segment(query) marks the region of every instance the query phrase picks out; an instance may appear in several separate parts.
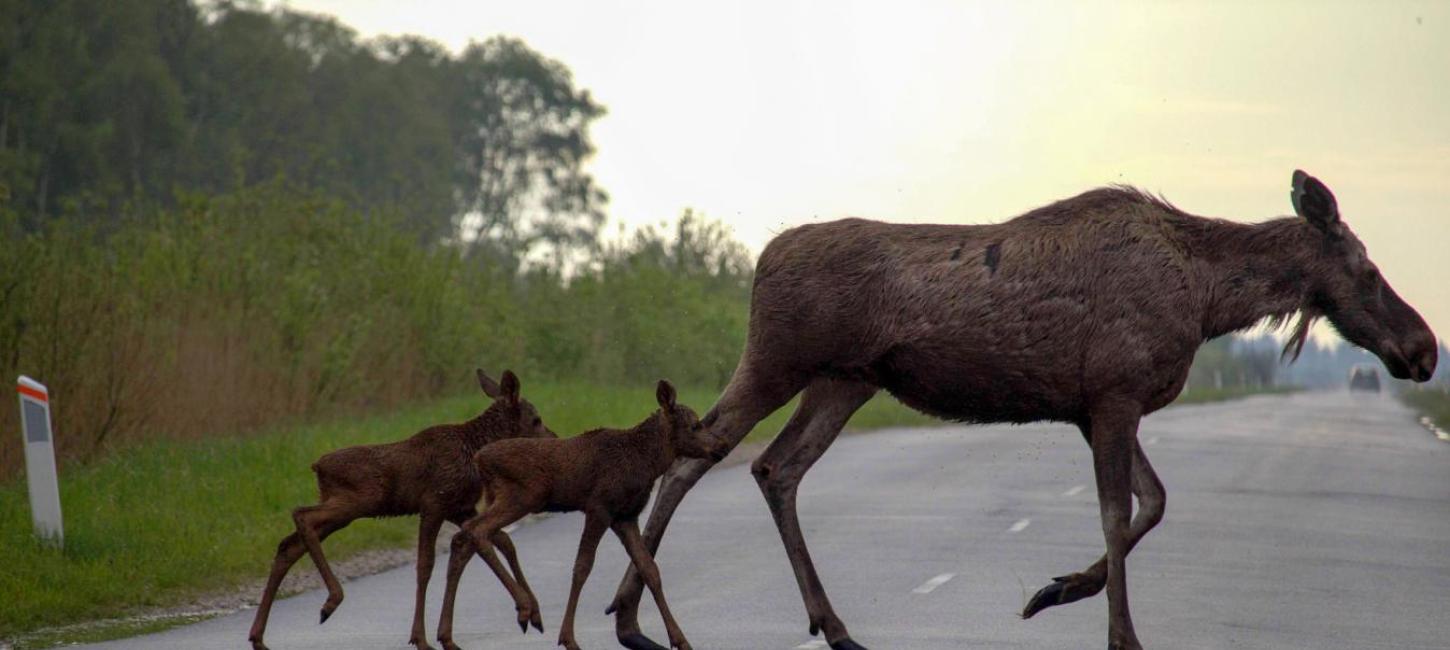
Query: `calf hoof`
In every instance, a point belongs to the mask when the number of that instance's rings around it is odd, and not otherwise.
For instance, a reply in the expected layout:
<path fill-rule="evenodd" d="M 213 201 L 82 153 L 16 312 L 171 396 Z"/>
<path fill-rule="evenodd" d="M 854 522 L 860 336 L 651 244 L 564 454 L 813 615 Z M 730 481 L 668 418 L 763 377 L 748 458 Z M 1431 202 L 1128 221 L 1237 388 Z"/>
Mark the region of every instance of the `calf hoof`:
<path fill-rule="evenodd" d="M 561 637 L 558 641 L 557 645 L 564 647 L 567 650 L 581 650 L 580 647 L 572 637 L 567 638 Z"/>
<path fill-rule="evenodd" d="M 250 643 L 253 650 L 269 650 L 265 644 L 263 643 L 261 639 L 249 639 Z"/>
<path fill-rule="evenodd" d="M 409 645 L 415 646 L 417 650 L 433 650 L 432 646 L 423 638 L 418 636 L 414 636 L 408 641 Z"/>
<path fill-rule="evenodd" d="M 442 649 L 443 650 L 461 650 L 463 649 L 459 646 L 450 638 L 439 637 L 438 640 Z"/>
<path fill-rule="evenodd" d="M 848 637 L 828 645 L 833 650 L 868 650 L 864 647 Z"/>
<path fill-rule="evenodd" d="M 321 609 L 319 624 L 325 623 L 340 605 L 343 599 L 343 595 L 339 595 L 335 598 L 330 598 L 326 601 Z"/>
<path fill-rule="evenodd" d="M 1080 573 L 1054 578 L 1052 583 L 1038 591 L 1027 604 L 1021 615 L 1023 619 L 1029 619 L 1039 612 L 1050 607 L 1074 602 L 1094 595 L 1100 592 L 1104 586 L 1102 582 Z"/>
<path fill-rule="evenodd" d="M 638 632 L 618 636 L 618 641 L 622 646 L 631 650 L 670 650 L 655 642 Z"/>

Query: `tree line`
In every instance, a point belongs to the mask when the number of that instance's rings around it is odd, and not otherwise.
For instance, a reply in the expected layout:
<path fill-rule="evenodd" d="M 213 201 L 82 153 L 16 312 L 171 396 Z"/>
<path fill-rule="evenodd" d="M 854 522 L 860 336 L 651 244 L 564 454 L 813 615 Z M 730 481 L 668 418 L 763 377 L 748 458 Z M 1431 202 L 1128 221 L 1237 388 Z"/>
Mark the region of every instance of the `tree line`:
<path fill-rule="evenodd" d="M 500 37 L 474 43 L 455 56 L 437 43 L 412 35 L 365 40 L 334 18 L 234 1 L 197 4 L 188 0 L 0 0 L 0 183 L 27 230 L 62 214 L 99 222 L 115 217 L 127 203 L 176 205 L 179 192 L 223 193 L 279 178 L 326 193 L 356 209 L 401 214 L 398 226 L 421 239 L 451 238 L 472 242 L 510 264 L 537 247 L 572 248 L 591 244 L 601 223 L 606 195 L 583 166 L 594 150 L 587 127 L 605 112 L 588 91 L 576 87 L 567 68 L 514 39 Z"/>

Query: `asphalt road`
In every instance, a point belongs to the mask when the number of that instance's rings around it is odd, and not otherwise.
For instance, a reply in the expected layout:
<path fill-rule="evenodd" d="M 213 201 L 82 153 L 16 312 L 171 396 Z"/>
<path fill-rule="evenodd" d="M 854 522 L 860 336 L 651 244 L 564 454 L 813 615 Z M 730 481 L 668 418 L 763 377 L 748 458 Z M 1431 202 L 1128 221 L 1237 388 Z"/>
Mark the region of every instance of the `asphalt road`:
<path fill-rule="evenodd" d="M 1129 585 L 1139 639 L 1152 648 L 1450 648 L 1450 447 L 1416 425 L 1410 412 L 1390 398 L 1341 392 L 1254 398 L 1230 403 L 1169 409 L 1146 419 L 1139 436 L 1168 490 L 1167 518 L 1129 556 Z M 809 475 L 800 494 L 803 526 L 828 592 L 855 639 L 874 649 L 1038 648 L 1075 650 L 1106 645 L 1106 606 L 1103 596 L 1046 611 L 1028 622 L 1016 617 L 1027 597 L 1051 577 L 1087 567 L 1103 548 L 1088 450 L 1076 430 L 1059 424 L 895 430 L 841 438 Z M 811 638 L 797 589 L 767 509 L 744 464 L 707 474 L 679 511 L 659 557 L 666 593 L 680 623 L 695 647 L 759 650 L 825 647 Z M 514 533 L 531 583 L 541 599 L 548 635 L 519 635 L 509 599 L 480 561 L 471 562 L 460 596 L 456 638 L 465 648 L 553 648 L 583 518 L 565 514 L 523 526 Z M 316 590 L 276 603 L 267 639 L 271 648 L 404 648 L 411 615 L 413 570 L 409 567 L 345 583 L 347 600 L 325 626 L 315 622 L 325 594 Z M 617 541 L 607 536 L 581 602 L 578 637 L 586 648 L 615 648 L 611 619 L 602 614 L 627 560 Z M 251 610 L 166 632 L 98 646 L 109 648 L 244 648 Z M 433 635 L 447 558 L 440 558 L 429 598 L 428 633 Z M 663 641 L 662 626 L 647 596 L 640 618 L 647 632 Z"/>

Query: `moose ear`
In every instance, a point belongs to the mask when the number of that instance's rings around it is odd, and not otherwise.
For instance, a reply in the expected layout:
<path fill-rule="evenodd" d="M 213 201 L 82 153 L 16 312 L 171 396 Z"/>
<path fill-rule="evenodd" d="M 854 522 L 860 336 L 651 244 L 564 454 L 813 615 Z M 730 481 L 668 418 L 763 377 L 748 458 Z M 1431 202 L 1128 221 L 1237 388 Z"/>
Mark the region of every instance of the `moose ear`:
<path fill-rule="evenodd" d="M 496 399 L 502 394 L 499 384 L 489 377 L 486 374 L 482 369 L 476 369 L 476 374 L 480 387 L 486 396 Z"/>
<path fill-rule="evenodd" d="M 505 370 L 501 378 L 500 387 L 503 396 L 514 401 L 518 401 L 520 393 L 520 383 L 518 377 L 510 370 Z"/>
<path fill-rule="evenodd" d="M 665 409 L 671 409 L 675 406 L 677 397 L 675 388 L 669 381 L 661 379 L 657 385 L 657 400 L 660 406 Z"/>
<path fill-rule="evenodd" d="M 1292 180 L 1291 201 L 1297 214 L 1324 232 L 1331 233 L 1335 225 L 1339 223 L 1339 213 L 1336 200 L 1328 188 L 1316 178 L 1300 170 L 1295 170 Z"/>

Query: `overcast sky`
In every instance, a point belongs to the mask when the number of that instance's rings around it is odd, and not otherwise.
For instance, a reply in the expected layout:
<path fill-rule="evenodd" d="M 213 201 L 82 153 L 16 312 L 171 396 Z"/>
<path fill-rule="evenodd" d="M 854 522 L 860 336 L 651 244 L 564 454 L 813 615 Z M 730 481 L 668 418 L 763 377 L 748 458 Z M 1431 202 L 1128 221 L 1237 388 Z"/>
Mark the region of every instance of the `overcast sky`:
<path fill-rule="evenodd" d="M 473 0 L 289 0 L 291 8 L 335 15 L 365 36 L 409 33 L 427 36 L 454 50 L 499 33 L 520 37 L 546 56 L 562 61 L 610 112 L 592 130 L 599 150 L 591 169 L 611 195 L 611 221 L 631 225 L 671 219 L 687 206 L 724 221 L 755 251 L 784 227 L 850 215 L 897 221 L 989 223 L 1105 183 L 1129 183 L 1160 193 L 1191 213 L 1253 221 L 1289 213 L 1289 177 L 1296 166 L 1318 176 L 1336 193 L 1344 215 L 1391 282 L 1444 338 L 1450 329 L 1450 2 L 1219 2 L 1211 3 L 921 2 L 480 2 Z"/>

